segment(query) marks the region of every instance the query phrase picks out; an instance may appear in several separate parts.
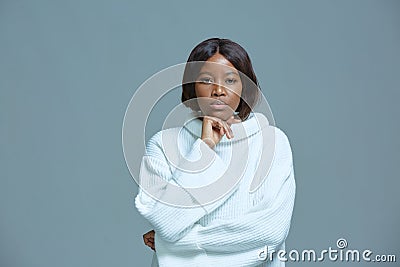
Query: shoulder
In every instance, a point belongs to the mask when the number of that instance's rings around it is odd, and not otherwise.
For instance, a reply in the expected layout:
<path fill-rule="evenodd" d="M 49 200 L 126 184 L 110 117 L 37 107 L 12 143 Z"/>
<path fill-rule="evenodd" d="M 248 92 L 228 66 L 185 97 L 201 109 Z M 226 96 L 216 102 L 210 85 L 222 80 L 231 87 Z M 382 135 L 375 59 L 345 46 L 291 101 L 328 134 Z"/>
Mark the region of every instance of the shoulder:
<path fill-rule="evenodd" d="M 256 122 L 258 128 L 261 129 L 261 133 L 266 136 L 270 139 L 274 140 L 275 143 L 279 144 L 281 148 L 285 148 L 287 150 L 291 150 L 288 136 L 284 130 L 279 127 L 275 125 L 271 125 L 271 124 L 268 119 L 265 115 L 261 113 L 255 112 L 252 117 Z"/>
<path fill-rule="evenodd" d="M 276 126 L 271 126 L 271 125 L 267 127 L 274 133 L 274 140 L 273 138 L 274 146 L 274 156 L 275 160 L 287 161 L 289 163 L 287 164 L 292 164 L 293 159 L 292 150 L 291 144 L 288 136 L 284 130 Z"/>
<path fill-rule="evenodd" d="M 285 145 L 287 149 L 290 149 L 290 141 L 288 137 L 288 136 L 284 130 L 276 126 L 270 126 L 274 128 L 275 134 L 275 135 L 277 142 L 279 142 L 283 145 Z"/>

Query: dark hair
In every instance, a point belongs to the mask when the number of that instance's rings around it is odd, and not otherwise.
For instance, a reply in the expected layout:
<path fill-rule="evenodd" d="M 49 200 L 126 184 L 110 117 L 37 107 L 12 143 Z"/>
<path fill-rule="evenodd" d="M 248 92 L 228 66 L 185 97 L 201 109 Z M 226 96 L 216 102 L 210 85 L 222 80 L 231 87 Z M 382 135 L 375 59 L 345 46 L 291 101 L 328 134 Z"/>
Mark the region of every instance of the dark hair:
<path fill-rule="evenodd" d="M 238 44 L 228 39 L 210 38 L 198 44 L 191 52 L 188 58 L 183 76 L 181 101 L 187 106 L 195 110 L 199 110 L 198 106 L 194 103 L 188 104 L 185 101 L 196 98 L 195 89 L 195 81 L 199 72 L 201 67 L 199 63 L 195 64 L 187 64 L 191 62 L 206 61 L 217 53 L 218 53 L 225 57 L 239 72 L 242 83 L 242 94 L 240 102 L 236 111 L 242 120 L 246 120 L 252 110 L 257 103 L 260 97 L 259 86 L 256 76 L 253 69 L 251 61 L 246 51 Z"/>

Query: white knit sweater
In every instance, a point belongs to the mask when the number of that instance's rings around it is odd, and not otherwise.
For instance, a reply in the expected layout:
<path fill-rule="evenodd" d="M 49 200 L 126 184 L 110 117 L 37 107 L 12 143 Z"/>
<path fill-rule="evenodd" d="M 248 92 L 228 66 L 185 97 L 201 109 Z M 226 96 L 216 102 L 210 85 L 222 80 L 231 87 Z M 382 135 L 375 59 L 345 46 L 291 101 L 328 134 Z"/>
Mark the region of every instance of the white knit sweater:
<path fill-rule="evenodd" d="M 261 260 L 258 255 L 267 247 L 269 252 L 285 249 L 285 240 L 289 231 L 296 189 L 291 148 L 287 137 L 282 130 L 274 126 L 270 126 L 265 116 L 259 113 L 251 113 L 250 117 L 244 122 L 232 125 L 232 130 L 235 136 L 231 141 L 224 136 L 214 149 L 210 149 L 200 138 L 201 134 L 202 121 L 194 119 L 181 128 L 173 128 L 161 131 L 152 137 L 147 144 L 140 171 L 140 183 L 139 192 L 135 199 L 136 208 L 148 220 L 155 230 L 155 251 L 152 266 L 170 267 L 185 266 L 231 266 L 259 266 L 280 267 L 286 265 L 273 254 L 273 259 Z M 232 185 L 232 189 L 215 201 L 206 201 L 212 190 L 196 195 L 186 189 L 212 185 L 226 171 L 240 165 L 244 160 L 247 164 L 242 180 Z M 209 165 L 198 172 L 186 172 L 181 168 L 185 163 L 170 164 L 171 153 L 166 153 L 167 143 L 187 159 L 195 160 L 202 156 L 212 158 Z M 232 153 L 239 153 L 233 149 L 233 145 L 245 146 L 249 148 L 247 158 L 245 153 L 238 158 Z M 250 192 L 251 185 L 256 176 L 262 178 L 257 189 Z M 262 158 L 272 150 L 271 166 L 263 166 L 261 161 L 268 161 L 268 157 Z M 182 207 L 182 203 L 192 205 L 202 202 L 202 206 Z M 261 175 L 257 169 L 259 165 L 263 168 Z M 266 144 L 273 139 L 273 146 Z"/>

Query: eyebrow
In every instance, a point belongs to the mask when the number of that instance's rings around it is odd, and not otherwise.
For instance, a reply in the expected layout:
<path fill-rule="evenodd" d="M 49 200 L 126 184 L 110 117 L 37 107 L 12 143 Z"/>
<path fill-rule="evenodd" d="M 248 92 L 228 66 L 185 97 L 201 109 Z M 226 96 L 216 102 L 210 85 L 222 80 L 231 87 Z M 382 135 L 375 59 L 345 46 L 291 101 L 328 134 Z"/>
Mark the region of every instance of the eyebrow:
<path fill-rule="evenodd" d="M 231 71 L 227 72 L 224 74 L 229 75 L 231 74 L 239 76 L 237 72 Z"/>
<path fill-rule="evenodd" d="M 237 73 L 233 71 L 229 71 L 225 73 L 225 75 L 229 75 L 233 74 L 234 75 L 239 76 L 238 73 Z M 198 76 L 205 74 L 212 76 L 213 74 L 210 72 L 204 71 L 206 72 L 200 72 Z"/>

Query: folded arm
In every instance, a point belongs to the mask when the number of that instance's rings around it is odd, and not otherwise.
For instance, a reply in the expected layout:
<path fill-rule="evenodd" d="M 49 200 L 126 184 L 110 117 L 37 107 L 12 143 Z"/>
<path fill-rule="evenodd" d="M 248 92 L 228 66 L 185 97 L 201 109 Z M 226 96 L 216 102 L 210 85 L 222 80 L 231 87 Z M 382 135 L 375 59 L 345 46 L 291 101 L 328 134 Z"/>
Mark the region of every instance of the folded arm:
<path fill-rule="evenodd" d="M 273 199 L 272 201 L 262 201 L 241 216 L 233 219 L 218 219 L 206 226 L 202 226 L 197 224 L 181 239 L 173 244 L 177 249 L 186 247 L 190 244 L 197 244 L 197 246 L 211 252 L 223 252 L 230 253 L 243 251 L 268 246 L 270 250 L 276 250 L 285 240 L 289 231 L 295 196 L 296 187 L 294 177 L 294 171 L 292 166 L 289 175 L 277 180 L 273 188 L 269 187 L 269 193 Z"/>
<path fill-rule="evenodd" d="M 196 197 L 192 194 L 188 192 L 187 187 L 199 187 L 207 185 L 218 179 L 226 167 L 221 158 L 200 139 L 195 140 L 192 148 L 185 158 L 192 159 L 202 156 L 207 156 L 214 159 L 203 171 L 193 172 L 187 172 L 181 170 L 185 167 L 172 170 L 166 157 L 156 136 L 149 141 L 145 156 L 142 162 L 140 172 L 140 181 L 139 192 L 135 199 L 135 205 L 140 213 L 151 223 L 158 235 L 168 242 L 175 242 L 184 236 L 200 218 L 214 210 L 224 202 L 237 188 L 234 188 L 222 198 L 208 205 L 201 205 Z"/>

